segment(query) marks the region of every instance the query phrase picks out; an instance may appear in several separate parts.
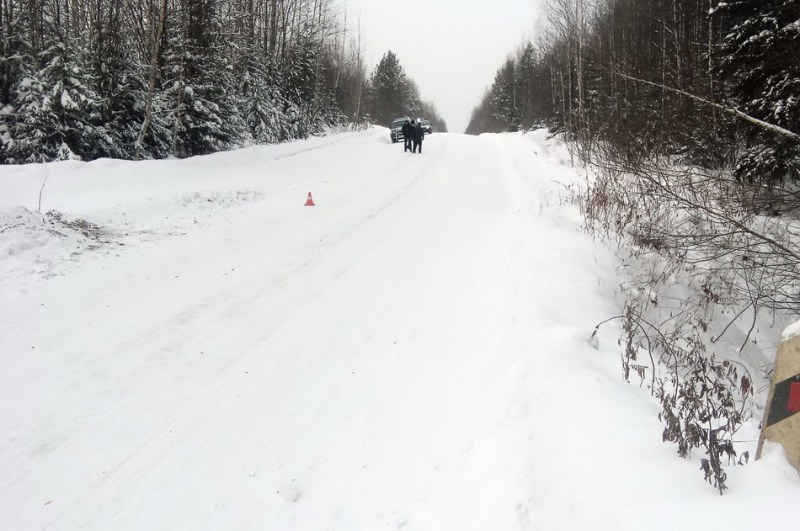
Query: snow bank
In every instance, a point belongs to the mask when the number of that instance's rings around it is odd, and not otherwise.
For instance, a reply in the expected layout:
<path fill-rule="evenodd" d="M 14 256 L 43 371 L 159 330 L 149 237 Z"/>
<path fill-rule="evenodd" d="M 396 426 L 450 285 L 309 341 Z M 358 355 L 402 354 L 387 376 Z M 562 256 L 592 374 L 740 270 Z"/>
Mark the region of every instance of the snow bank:
<path fill-rule="evenodd" d="M 84 253 L 96 250 L 111 243 L 101 228 L 82 219 L 66 217 L 56 211 L 50 211 L 44 214 L 30 211 L 24 207 L 0 207 L 0 263 L 4 273 L 0 278 L 0 289 L 9 289 L 23 285 L 33 277 L 46 278 L 64 274 L 70 263 L 74 262 Z"/>

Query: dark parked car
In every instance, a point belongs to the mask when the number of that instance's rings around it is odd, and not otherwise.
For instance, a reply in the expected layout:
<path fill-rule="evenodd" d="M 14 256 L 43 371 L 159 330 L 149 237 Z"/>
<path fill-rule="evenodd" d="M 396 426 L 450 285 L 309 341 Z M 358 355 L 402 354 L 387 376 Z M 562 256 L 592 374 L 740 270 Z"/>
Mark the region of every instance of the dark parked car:
<path fill-rule="evenodd" d="M 402 132 L 402 127 L 407 121 L 411 121 L 409 117 L 401 117 L 393 120 L 390 127 L 390 136 L 392 143 L 398 142 L 404 139 Z"/>
<path fill-rule="evenodd" d="M 426 135 L 432 134 L 432 126 L 429 120 L 421 119 L 419 121 L 423 131 Z"/>

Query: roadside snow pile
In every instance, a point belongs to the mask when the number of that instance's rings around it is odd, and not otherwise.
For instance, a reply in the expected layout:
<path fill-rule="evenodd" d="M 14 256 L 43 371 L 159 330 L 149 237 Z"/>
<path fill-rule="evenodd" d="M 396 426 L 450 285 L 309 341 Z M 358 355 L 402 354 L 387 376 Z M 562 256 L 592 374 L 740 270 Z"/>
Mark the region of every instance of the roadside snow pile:
<path fill-rule="evenodd" d="M 84 252 L 98 249 L 103 245 L 111 243 L 102 229 L 96 225 L 83 219 L 69 217 L 57 211 L 50 211 L 44 214 L 31 211 L 21 206 L 0 208 L 0 259 L 8 264 L 3 268 L 7 272 L 32 273 L 45 277 L 63 274 L 64 270 L 63 262 L 74 261 Z"/>
<path fill-rule="evenodd" d="M 101 251 L 105 254 L 118 251 L 123 247 L 160 239 L 164 237 L 185 235 L 192 229 L 209 224 L 234 207 L 242 207 L 261 198 L 261 193 L 236 190 L 226 192 L 194 192 L 127 205 L 124 209 L 111 209 L 92 212 L 90 220 L 57 210 L 41 213 L 29 210 L 23 206 L 0 207 L 0 260 L 5 261 L 2 284 L 9 281 L 13 283 L 28 281 L 27 275 L 32 274 L 40 279 L 64 275 L 75 262 L 88 252 Z"/>

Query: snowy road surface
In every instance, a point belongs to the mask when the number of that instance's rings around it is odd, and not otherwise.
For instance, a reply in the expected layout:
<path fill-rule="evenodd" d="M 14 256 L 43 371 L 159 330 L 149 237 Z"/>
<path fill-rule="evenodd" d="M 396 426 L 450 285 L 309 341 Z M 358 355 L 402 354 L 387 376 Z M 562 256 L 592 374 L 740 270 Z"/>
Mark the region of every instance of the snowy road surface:
<path fill-rule="evenodd" d="M 622 382 L 614 330 L 594 349 L 586 342 L 595 324 L 615 314 L 616 263 L 611 252 L 581 232 L 577 208 L 566 203 L 565 185 L 580 179 L 565 163 L 563 148 L 539 134 L 470 137 L 437 133 L 426 140 L 424 155 L 404 154 L 382 129 L 177 161 L 67 163 L 0 168 L 0 529 L 193 530 L 204 529 L 467 530 L 546 529 L 752 529 L 785 522 L 800 496 L 797 478 L 774 447 L 763 461 L 737 470 L 724 497 L 703 483 L 695 461 L 676 459 L 673 448 L 660 442 L 657 410 L 647 392 Z M 310 190 L 318 206 L 302 206 Z"/>

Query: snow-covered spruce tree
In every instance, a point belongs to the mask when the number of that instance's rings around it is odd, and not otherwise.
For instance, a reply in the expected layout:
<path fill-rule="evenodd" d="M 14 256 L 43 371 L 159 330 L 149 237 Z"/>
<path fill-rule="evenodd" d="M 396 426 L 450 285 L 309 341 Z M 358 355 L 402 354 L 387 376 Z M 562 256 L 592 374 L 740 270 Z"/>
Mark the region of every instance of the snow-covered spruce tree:
<path fill-rule="evenodd" d="M 490 91 L 490 102 L 492 114 L 500 127 L 505 131 L 513 132 L 519 130 L 520 126 L 520 110 L 518 106 L 517 95 L 517 89 L 516 68 L 514 60 L 509 58 L 497 73 L 495 80 Z"/>
<path fill-rule="evenodd" d="M 319 125 L 314 114 L 314 100 L 316 93 L 317 78 L 316 71 L 318 60 L 316 46 L 311 41 L 302 41 L 295 44 L 289 52 L 284 65 L 284 85 L 283 90 L 287 100 L 286 114 L 290 121 L 288 125 L 287 138 L 304 138 L 318 131 Z"/>
<path fill-rule="evenodd" d="M 800 52 L 800 2 L 789 0 L 763 0 L 758 2 L 720 2 L 717 11 L 733 22 L 733 27 L 727 32 L 721 47 L 720 69 L 728 96 L 736 107 L 750 115 L 800 134 L 800 64 L 797 59 Z M 774 184 L 787 180 L 796 181 L 800 175 L 800 146 L 797 142 L 768 133 L 761 129 L 748 128 L 746 135 L 747 147 L 737 160 L 735 171 L 738 178 L 751 182 Z"/>
<path fill-rule="evenodd" d="M 144 118 L 147 95 L 147 66 L 143 62 L 143 55 L 132 50 L 129 44 L 135 41 L 135 35 L 124 19 L 122 4 L 119 0 L 114 0 L 104 5 L 96 4 L 94 30 L 88 33 L 86 63 L 93 73 L 93 87 L 101 99 L 96 104 L 90 120 L 97 133 L 105 138 L 105 142 L 97 143 L 92 151 L 83 156 L 88 159 L 103 157 L 130 159 L 136 157 L 136 143 Z"/>
<path fill-rule="evenodd" d="M 181 12 L 186 32 L 177 35 L 173 32 L 170 44 L 172 48 L 172 86 L 166 91 L 167 101 L 173 101 L 172 125 L 173 154 L 179 157 L 198 155 L 229 149 L 239 138 L 241 122 L 234 104 L 235 100 L 230 89 L 234 84 L 232 80 L 232 67 L 224 50 L 217 9 L 217 3 L 211 0 L 183 0 Z"/>
<path fill-rule="evenodd" d="M 523 49 L 516 61 L 516 79 L 517 93 L 516 97 L 519 116 L 519 123 L 520 127 L 529 127 L 536 123 L 538 118 L 537 113 L 537 105 L 536 92 L 540 85 L 536 82 L 539 74 L 539 70 L 537 62 L 537 56 L 533 44 L 529 42 Z"/>
<path fill-rule="evenodd" d="M 243 114 L 243 118 L 247 126 L 248 134 L 254 143 L 276 143 L 287 139 L 287 131 L 283 131 L 283 125 L 287 120 L 284 111 L 287 104 L 281 92 L 282 78 L 280 71 L 274 64 L 267 64 L 266 59 L 255 52 L 242 57 L 242 64 L 238 67 L 239 93 L 239 107 Z"/>
<path fill-rule="evenodd" d="M 48 38 L 42 51 L 37 54 L 36 60 L 25 68 L 22 76 L 12 88 L 14 98 L 12 103 L 17 116 L 10 134 L 14 144 L 10 151 L 10 162 L 39 162 L 57 160 L 91 158 L 97 150 L 110 151 L 110 140 L 103 130 L 96 128 L 93 122 L 97 116 L 99 95 L 92 89 L 93 79 L 81 59 L 85 54 L 78 44 L 70 40 L 59 38 L 55 28 L 51 28 L 53 38 Z"/>
<path fill-rule="evenodd" d="M 30 28 L 34 23 L 31 10 L 15 11 L 12 4 L 0 3 L 0 163 L 14 161 L 14 153 L 15 143 L 12 135 L 15 122 L 20 118 L 16 108 L 17 100 L 17 86 L 30 70 L 30 65 L 34 64 L 34 56 L 36 52 L 33 48 L 30 37 Z M 12 16 L 14 23 L 10 24 Z"/>
<path fill-rule="evenodd" d="M 370 79 L 370 116 L 378 123 L 388 125 L 392 119 L 407 113 L 408 85 L 405 73 L 396 54 L 390 50 L 381 58 Z"/>
<path fill-rule="evenodd" d="M 390 50 L 382 58 L 371 74 L 368 89 L 368 112 L 374 122 L 387 125 L 394 119 L 405 115 L 415 118 L 423 117 L 430 120 L 439 131 L 446 131 L 446 125 L 437 112 L 434 104 L 422 100 L 418 86 L 412 79 L 408 78 L 396 55 Z"/>
<path fill-rule="evenodd" d="M 45 161 L 67 158 L 78 158 L 89 160 L 100 157 L 126 157 L 131 144 L 130 133 L 133 123 L 131 113 L 141 96 L 137 92 L 135 57 L 124 57 L 123 40 L 128 37 L 123 33 L 119 2 L 112 2 L 107 14 L 103 10 L 109 6 L 94 5 L 84 10 L 43 2 L 38 7 L 41 16 L 30 17 L 29 5 L 17 12 L 19 25 L 14 27 L 19 39 L 14 49 L 18 67 L 10 70 L 15 80 L 9 90 L 8 130 L 4 162 Z"/>

